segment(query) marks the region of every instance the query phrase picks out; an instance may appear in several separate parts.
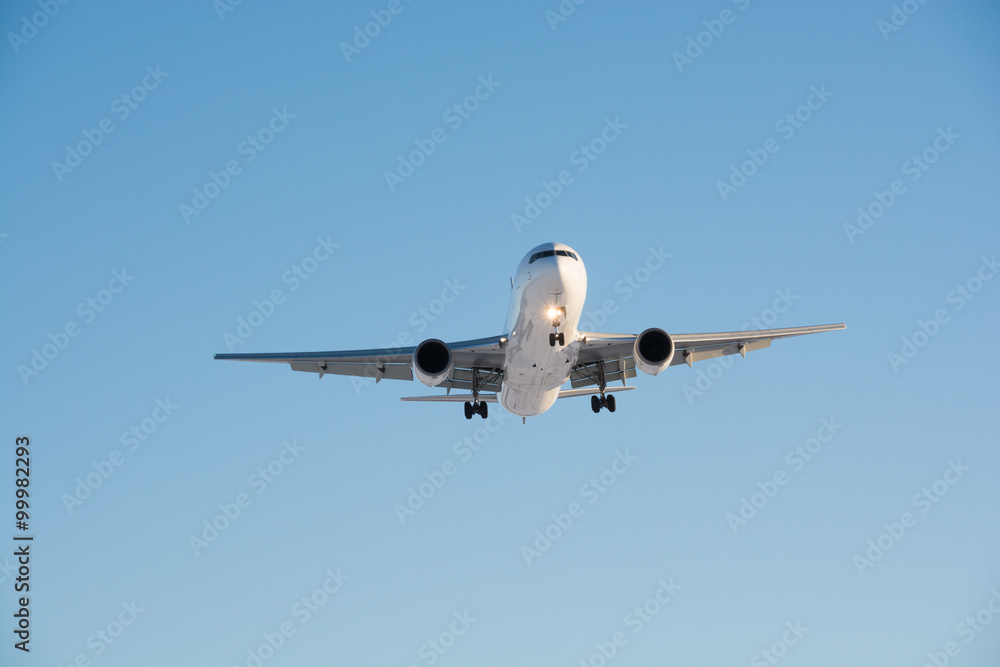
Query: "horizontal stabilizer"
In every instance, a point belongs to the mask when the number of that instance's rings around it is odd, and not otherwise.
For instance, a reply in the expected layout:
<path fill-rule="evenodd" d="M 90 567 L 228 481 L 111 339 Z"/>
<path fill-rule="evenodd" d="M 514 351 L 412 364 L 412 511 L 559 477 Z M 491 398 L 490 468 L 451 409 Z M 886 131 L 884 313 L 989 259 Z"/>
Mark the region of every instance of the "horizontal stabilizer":
<path fill-rule="evenodd" d="M 599 388 L 595 386 L 586 388 L 574 389 L 560 391 L 558 398 L 565 398 L 578 396 L 595 395 L 602 393 Z M 632 390 L 636 388 L 635 386 L 624 386 L 622 387 L 606 387 L 603 393 L 609 393 Z"/>
<path fill-rule="evenodd" d="M 446 395 L 436 395 L 412 397 L 402 397 L 400 401 L 431 402 L 474 402 L 474 397 L 470 394 L 448 394 Z M 494 403 L 498 402 L 496 394 L 480 394 L 479 398 L 479 402 Z"/>

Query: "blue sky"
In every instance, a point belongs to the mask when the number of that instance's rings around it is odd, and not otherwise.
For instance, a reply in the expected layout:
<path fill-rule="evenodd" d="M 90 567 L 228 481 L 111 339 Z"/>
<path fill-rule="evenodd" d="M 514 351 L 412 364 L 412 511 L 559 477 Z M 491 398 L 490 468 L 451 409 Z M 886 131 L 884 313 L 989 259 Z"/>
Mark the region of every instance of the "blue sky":
<path fill-rule="evenodd" d="M 1 227 L 4 505 L 13 515 L 14 437 L 31 437 L 32 641 L 29 656 L 13 649 L 9 622 L 1 663 L 40 665 L 647 665 L 651 664 L 924 665 L 933 659 L 961 667 L 996 665 L 1000 649 L 1000 554 L 997 428 L 998 199 L 999 12 L 986 2 L 663 3 L 214 3 L 3 3 Z M 588 317 L 606 331 L 637 332 L 653 325 L 679 333 L 846 322 L 848 330 L 784 341 L 746 357 L 638 377 L 613 414 L 593 415 L 585 399 L 563 400 L 539 418 L 465 421 L 458 405 L 399 403 L 399 397 L 432 393 L 418 384 L 307 377 L 281 366 L 216 362 L 212 353 L 365 348 L 501 334 L 513 270 L 525 252 L 546 240 L 570 244 L 589 269 Z M 11 555 L 0 572 L 8 614 L 15 611 Z M 659 270 L 644 271 L 649 256 L 670 255 Z"/>

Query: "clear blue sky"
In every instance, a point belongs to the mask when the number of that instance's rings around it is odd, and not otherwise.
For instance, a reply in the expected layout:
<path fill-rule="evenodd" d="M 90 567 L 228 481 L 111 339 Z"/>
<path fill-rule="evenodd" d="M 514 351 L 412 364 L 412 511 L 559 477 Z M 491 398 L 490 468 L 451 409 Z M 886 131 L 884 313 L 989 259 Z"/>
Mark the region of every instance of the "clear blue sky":
<path fill-rule="evenodd" d="M 492 665 L 925 665 L 929 653 L 958 667 L 996 666 L 1000 648 L 1000 567 L 997 349 L 1000 12 L 987 2 L 707 3 L 585 3 L 563 18 L 557 1 L 496 3 L 374 2 L 333 4 L 247 1 L 233 8 L 207 1 L 84 3 L 3 2 L 1 189 L 3 517 L 13 536 L 13 438 L 31 436 L 32 652 L 12 649 L 13 575 L 4 561 L 4 664 L 49 665 Z M 589 271 L 588 315 L 605 331 L 636 332 L 655 325 L 676 333 L 846 322 L 848 330 L 780 342 L 726 365 L 710 362 L 637 379 L 614 413 L 592 414 L 586 399 L 564 400 L 536 419 L 465 421 L 458 405 L 399 403 L 399 397 L 432 393 L 418 383 L 360 384 L 274 366 L 213 361 L 215 352 L 345 349 L 502 334 L 511 274 L 525 251 L 546 240 L 567 243 L 580 253 Z M 430 479 L 440 486 L 410 515 L 398 511 Z M 641 269 L 653 251 L 671 255 L 657 272 Z M 257 324 L 238 342 L 240 317 Z"/>

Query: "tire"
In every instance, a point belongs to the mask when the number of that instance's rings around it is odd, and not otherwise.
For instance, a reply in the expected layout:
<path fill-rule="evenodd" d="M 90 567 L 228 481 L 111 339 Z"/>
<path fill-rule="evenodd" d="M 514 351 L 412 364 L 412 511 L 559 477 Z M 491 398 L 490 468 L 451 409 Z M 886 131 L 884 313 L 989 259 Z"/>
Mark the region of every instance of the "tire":
<path fill-rule="evenodd" d="M 470 402 L 464 402 L 465 419 L 471 419 L 473 414 L 473 410 L 472 406 Z"/>
<path fill-rule="evenodd" d="M 608 411 L 613 413 L 616 409 L 616 405 L 615 398 L 613 394 L 609 394 L 606 399 Z"/>
<path fill-rule="evenodd" d="M 481 402 L 479 412 L 481 418 L 486 419 L 488 416 L 488 404 L 485 402 Z"/>
<path fill-rule="evenodd" d="M 595 413 L 599 413 L 601 409 L 600 400 L 596 395 L 592 395 L 591 403 L 592 411 Z"/>

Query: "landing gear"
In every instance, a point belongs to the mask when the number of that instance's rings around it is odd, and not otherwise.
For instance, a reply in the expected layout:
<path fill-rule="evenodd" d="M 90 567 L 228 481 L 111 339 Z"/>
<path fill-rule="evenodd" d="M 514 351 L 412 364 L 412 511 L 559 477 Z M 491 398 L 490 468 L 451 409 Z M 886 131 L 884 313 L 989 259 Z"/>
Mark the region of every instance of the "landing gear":
<path fill-rule="evenodd" d="M 593 371 L 590 372 L 591 376 L 598 386 L 601 395 L 592 395 L 591 400 L 591 405 L 593 413 L 599 413 L 602 408 L 607 408 L 609 412 L 615 412 L 616 408 L 616 403 L 613 395 L 605 395 L 607 384 L 605 369 L 603 361 L 598 361 Z"/>
<path fill-rule="evenodd" d="M 566 307 L 550 307 L 548 310 L 548 315 L 555 330 L 554 332 L 549 334 L 549 339 L 550 347 L 555 347 L 557 343 L 561 346 L 565 346 L 565 340 L 564 333 L 558 331 L 561 324 L 561 319 L 566 316 Z"/>
<path fill-rule="evenodd" d="M 479 400 L 480 391 L 483 386 L 497 377 L 495 372 L 483 377 L 479 368 L 472 368 L 472 388 L 473 402 L 464 402 L 464 411 L 466 419 L 471 419 L 473 415 L 478 415 L 485 420 L 488 416 L 488 411 L 487 402 Z"/>
<path fill-rule="evenodd" d="M 593 413 L 599 413 L 602 408 L 607 408 L 609 412 L 615 412 L 616 408 L 615 399 L 613 395 L 601 396 L 593 395 L 591 398 L 591 405 Z"/>
<path fill-rule="evenodd" d="M 471 419 L 473 415 L 478 415 L 484 419 L 488 418 L 488 408 L 486 402 L 476 402 L 478 403 L 464 402 L 465 419 Z"/>

